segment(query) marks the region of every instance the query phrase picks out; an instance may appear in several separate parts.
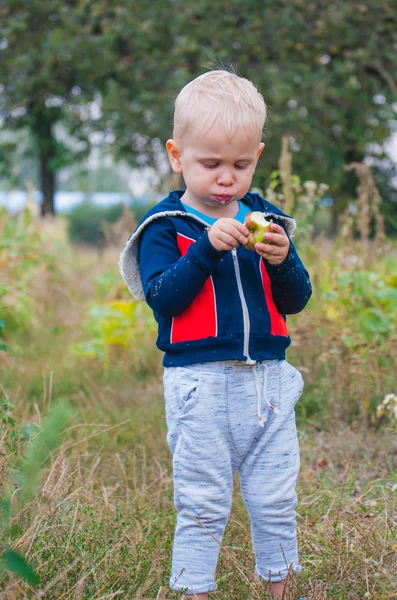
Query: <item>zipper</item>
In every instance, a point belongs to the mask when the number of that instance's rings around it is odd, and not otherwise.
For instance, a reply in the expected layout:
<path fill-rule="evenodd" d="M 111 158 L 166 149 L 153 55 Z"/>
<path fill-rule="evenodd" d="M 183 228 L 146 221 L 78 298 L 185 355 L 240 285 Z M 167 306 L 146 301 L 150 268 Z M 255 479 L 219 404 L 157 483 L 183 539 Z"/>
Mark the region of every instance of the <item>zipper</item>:
<path fill-rule="evenodd" d="M 257 363 L 249 357 L 249 345 L 250 323 L 248 309 L 243 290 L 241 279 L 239 266 L 236 248 L 232 248 L 231 253 L 232 251 L 234 269 L 235 271 L 239 294 L 242 307 L 243 315 L 244 337 L 244 344 L 243 353 L 246 358 L 246 362 L 249 364 L 253 364 Z"/>
<path fill-rule="evenodd" d="M 243 290 L 236 248 L 232 248 L 233 265 L 235 271 L 239 294 L 242 307 L 243 315 L 244 339 L 243 350 L 243 354 L 246 358 L 246 363 L 250 365 L 256 364 L 256 361 L 249 356 L 249 346 L 250 324 L 248 309 Z M 195 215 L 187 214 L 187 216 L 203 224 L 208 231 L 209 228 L 208 223 L 204 221 Z"/>

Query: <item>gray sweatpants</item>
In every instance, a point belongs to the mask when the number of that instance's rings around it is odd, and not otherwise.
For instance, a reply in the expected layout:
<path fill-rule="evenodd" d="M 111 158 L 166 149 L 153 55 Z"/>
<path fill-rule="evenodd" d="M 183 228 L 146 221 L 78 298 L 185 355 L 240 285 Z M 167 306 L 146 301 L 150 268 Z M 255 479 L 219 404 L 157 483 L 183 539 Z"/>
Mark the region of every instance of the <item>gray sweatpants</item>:
<path fill-rule="evenodd" d="M 295 508 L 297 500 L 295 487 L 299 469 L 299 454 L 294 407 L 303 390 L 303 380 L 299 371 L 285 360 L 271 360 L 253 365 L 238 361 L 210 362 L 181 367 L 165 368 L 164 373 L 164 384 L 168 430 L 167 441 L 173 455 L 174 501 L 178 512 L 173 551 L 171 587 L 191 594 L 216 591 L 214 577 L 221 542 L 230 511 L 232 499 L 233 475 L 238 470 L 243 498 L 249 514 L 257 573 L 264 579 L 271 579 L 275 582 L 285 578 L 290 564 L 295 572 L 300 572 L 297 552 Z"/>

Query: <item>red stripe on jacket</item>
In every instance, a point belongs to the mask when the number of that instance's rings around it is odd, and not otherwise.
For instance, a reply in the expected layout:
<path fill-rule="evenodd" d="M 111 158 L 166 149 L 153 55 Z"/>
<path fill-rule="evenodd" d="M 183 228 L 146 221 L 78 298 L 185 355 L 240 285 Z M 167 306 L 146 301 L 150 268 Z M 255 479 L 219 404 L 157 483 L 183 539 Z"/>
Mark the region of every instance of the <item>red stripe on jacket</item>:
<path fill-rule="evenodd" d="M 184 342 L 217 336 L 217 326 L 216 303 L 215 292 L 212 277 L 208 277 L 203 287 L 197 296 L 187 309 L 180 315 L 172 319 L 171 334 L 171 343 Z M 190 245 L 196 241 L 177 232 L 177 242 L 178 248 L 182 256 L 186 254 Z"/>
<path fill-rule="evenodd" d="M 273 335 L 289 337 L 288 331 L 286 323 L 284 319 L 277 309 L 272 295 L 270 278 L 262 258 L 260 261 L 260 269 L 265 297 L 270 317 L 270 334 Z"/>

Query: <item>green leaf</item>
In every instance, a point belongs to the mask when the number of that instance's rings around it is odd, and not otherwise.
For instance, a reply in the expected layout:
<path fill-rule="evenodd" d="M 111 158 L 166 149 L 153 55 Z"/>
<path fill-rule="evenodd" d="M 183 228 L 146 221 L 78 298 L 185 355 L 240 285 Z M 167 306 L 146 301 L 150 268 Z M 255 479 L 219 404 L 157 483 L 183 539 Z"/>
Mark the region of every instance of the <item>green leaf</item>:
<path fill-rule="evenodd" d="M 24 557 L 11 549 L 6 549 L 2 556 L 2 565 L 5 570 L 10 571 L 21 577 L 32 585 L 37 585 L 41 582 L 39 578 L 32 568 L 26 561 Z"/>
<path fill-rule="evenodd" d="M 4 493 L 3 497 L 0 501 L 1 514 L 1 518 L 3 533 L 7 534 L 9 526 L 11 515 L 11 500 L 12 494 L 10 489 L 6 489 Z"/>
<path fill-rule="evenodd" d="M 387 281 L 388 285 L 392 286 L 393 288 L 397 288 L 397 274 L 392 274 L 388 279 Z"/>
<path fill-rule="evenodd" d="M 360 314 L 359 319 L 360 323 L 367 332 L 378 333 L 388 333 L 392 328 L 392 324 L 389 318 L 378 310 L 369 308 L 365 310 Z"/>
<path fill-rule="evenodd" d="M 43 465 L 50 455 L 50 454 L 62 441 L 62 431 L 71 415 L 71 408 L 66 404 L 61 402 L 51 408 L 50 412 L 46 416 L 43 421 L 42 429 L 30 442 L 26 448 L 24 457 L 17 460 L 16 465 L 18 469 L 17 482 L 21 488 L 20 497 L 20 501 L 23 505 L 36 491 L 41 479 L 41 470 Z"/>

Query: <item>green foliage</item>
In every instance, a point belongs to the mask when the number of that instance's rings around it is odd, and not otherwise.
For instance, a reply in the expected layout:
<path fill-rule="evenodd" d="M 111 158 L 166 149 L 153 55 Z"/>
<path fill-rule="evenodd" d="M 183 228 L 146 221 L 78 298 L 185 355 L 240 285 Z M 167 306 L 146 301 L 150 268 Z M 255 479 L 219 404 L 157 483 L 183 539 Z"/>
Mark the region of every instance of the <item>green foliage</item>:
<path fill-rule="evenodd" d="M 121 203 L 108 207 L 104 207 L 98 206 L 87 200 L 73 209 L 67 216 L 70 240 L 75 243 L 86 243 L 94 245 L 101 245 L 105 241 L 102 225 L 103 222 L 116 222 L 122 216 L 123 208 Z"/>
<path fill-rule="evenodd" d="M 395 279 L 386 272 L 374 272 L 373 270 L 360 268 L 360 259 L 354 255 L 349 258 L 358 261 L 359 268 L 355 270 L 345 270 L 333 269 L 321 275 L 320 286 L 323 311 L 324 315 L 333 321 L 341 324 L 341 339 L 346 346 L 353 349 L 369 344 L 381 348 L 383 343 L 394 336 L 397 323 L 397 287 Z"/>
<path fill-rule="evenodd" d="M 74 351 L 77 355 L 97 360 L 101 362 L 107 370 L 114 359 L 123 355 L 130 357 L 134 369 L 138 371 L 145 366 L 151 354 L 150 346 L 155 344 L 157 328 L 151 309 L 145 303 L 132 300 L 119 299 L 106 301 L 105 304 L 95 305 L 89 310 L 89 317 L 85 325 L 85 330 L 89 337 L 87 341 L 75 345 Z"/>
<path fill-rule="evenodd" d="M 32 300 L 29 295 L 29 287 L 32 280 L 37 276 L 41 269 L 41 265 L 46 262 L 52 263 L 51 257 L 45 254 L 41 237 L 39 231 L 35 225 L 29 209 L 25 209 L 19 216 L 8 215 L 4 208 L 0 208 L 0 265 L 3 274 L 0 284 L 0 315 L 1 321 L 0 334 L 13 331 L 19 327 L 26 325 L 31 320 Z"/>
<path fill-rule="evenodd" d="M 119 47 L 119 70 L 124 72 L 122 80 L 115 78 L 104 99 L 104 119 L 115 134 L 113 146 L 119 156 L 130 156 L 132 148 L 141 147 L 142 161 L 154 161 L 153 140 L 159 139 L 163 145 L 170 133 L 170 119 L 174 97 L 189 80 L 215 65 L 233 63 L 241 75 L 253 80 L 269 105 L 268 143 L 257 169 L 254 184 L 264 189 L 269 172 L 277 168 L 282 134 L 292 135 L 296 167 L 303 180 L 328 181 L 338 205 L 344 203 L 348 182 L 354 192 L 354 178 L 343 170 L 343 165 L 352 160 L 361 160 L 368 151 L 368 143 L 382 143 L 390 133 L 395 89 L 393 77 L 397 64 L 393 50 L 396 19 L 390 0 L 369 0 L 357 8 L 355 3 L 333 0 L 327 3 L 288 1 L 260 3 L 223 0 L 215 3 L 204 0 L 200 2 L 185 2 L 181 11 L 181 2 L 151 4 L 144 8 L 139 26 L 133 12 L 124 8 L 112 25 L 126 42 Z M 142 82 L 142 91 L 132 99 L 125 84 L 136 85 L 137 80 Z M 143 47 L 146 52 L 146 60 L 137 64 L 133 57 Z"/>
<path fill-rule="evenodd" d="M 83 326 L 83 340 L 73 346 L 73 353 L 78 357 L 93 361 L 104 366 L 105 372 L 109 371 L 110 365 L 114 369 L 117 363 L 127 360 L 133 372 L 140 374 L 150 371 L 157 361 L 157 354 L 154 350 L 157 331 L 157 326 L 151 310 L 144 302 L 138 302 L 131 297 L 116 269 L 109 269 L 93 279 L 96 285 L 94 296 L 95 300 L 88 311 L 88 317 Z"/>
<path fill-rule="evenodd" d="M 0 102 L 0 113 L 3 131 L 18 133 L 22 128 L 29 133 L 28 154 L 33 155 L 40 164 L 41 179 L 40 186 L 50 207 L 53 201 L 51 188 L 55 185 L 55 175 L 62 167 L 87 156 L 89 152 L 90 117 L 87 108 L 88 103 L 94 100 L 95 94 L 105 88 L 106 74 L 110 73 L 112 57 L 109 53 L 107 38 L 101 35 L 102 31 L 88 31 L 87 25 L 96 17 L 88 15 L 77 7 L 67 6 L 56 0 L 50 3 L 24 3 L 19 0 L 13 0 L 1 6 L 2 38 L 4 43 L 0 53 L 0 80 L 2 87 Z M 17 151 L 18 138 L 13 139 L 8 135 L 1 140 L 8 144 L 13 141 Z M 69 135 L 67 140 L 62 132 L 56 131 L 56 126 L 60 124 Z M 101 61 L 98 60 L 98 47 L 101 47 Z M 96 13 L 94 5 L 91 12 Z"/>
<path fill-rule="evenodd" d="M 385 395 L 395 392 L 395 379 L 394 374 L 396 370 L 395 333 L 397 321 L 396 282 L 393 272 L 397 248 L 391 243 L 369 242 L 368 246 L 359 242 L 346 240 L 330 246 L 328 241 L 318 238 L 312 243 L 298 248 L 304 263 L 310 274 L 313 287 L 313 295 L 303 314 L 288 318 L 288 325 L 291 330 L 293 343 L 289 351 L 291 360 L 301 371 L 305 380 L 305 387 L 303 395 L 297 406 L 298 421 L 302 424 L 311 419 L 318 427 L 327 427 L 328 419 L 337 418 L 338 422 L 353 423 L 358 420 L 378 427 L 377 408 Z"/>
<path fill-rule="evenodd" d="M 44 290 L 41 283 L 48 287 L 55 281 L 60 272 L 60 256 L 64 267 L 68 255 L 68 249 L 63 240 L 62 223 L 58 222 L 41 223 L 35 219 L 28 205 L 24 211 L 16 215 L 7 213 L 4 208 L 0 206 L 0 268 L 2 275 L 0 282 L 0 351 L 4 351 L 10 337 L 18 330 L 31 331 L 35 327 L 39 327 L 42 322 L 40 317 L 45 317 L 43 308 L 38 300 L 43 293 L 49 300 L 51 295 L 48 289 Z"/>
<path fill-rule="evenodd" d="M 144 202 L 137 201 L 133 201 L 129 204 L 129 208 L 133 214 L 137 224 L 142 220 L 144 216 L 149 210 L 151 208 L 155 205 L 156 201 L 152 199 Z"/>
<path fill-rule="evenodd" d="M 103 225 L 105 223 L 114 223 L 122 217 L 123 213 L 123 207 L 122 203 L 105 207 L 96 205 L 91 200 L 86 200 L 71 211 L 67 215 L 69 237 L 73 243 L 85 243 L 98 246 L 104 244 L 106 240 Z M 153 204 L 145 203 L 137 201 L 133 201 L 129 203 L 129 209 L 133 214 L 136 221 L 138 223 Z M 125 239 L 122 239 L 119 244 L 125 243 Z"/>
<path fill-rule="evenodd" d="M 3 553 L 1 557 L 0 569 L 14 573 L 34 586 L 40 584 L 40 579 L 38 576 L 22 555 L 9 548 L 7 548 Z"/>
<path fill-rule="evenodd" d="M 13 416 L 14 406 L 10 404 L 9 400 L 7 398 L 3 400 L 0 400 L 0 432 L 3 444 L 8 453 L 12 455 L 17 453 L 22 444 L 24 444 L 29 441 L 34 434 L 38 432 L 38 427 L 33 423 L 28 423 L 23 426 L 18 427 Z M 0 452 L 0 453 L 4 458 L 8 455 L 4 452 Z"/>
<path fill-rule="evenodd" d="M 0 320 L 0 338 L 3 338 L 4 336 L 4 332 L 5 324 L 4 320 Z M 7 347 L 5 344 L 0 342 L 0 350 L 5 351 L 7 351 Z M 0 293 L 0 301 L 1 299 L 2 293 Z"/>
<path fill-rule="evenodd" d="M 58 403 L 45 417 L 40 433 L 34 436 L 34 437 L 27 446 L 23 457 L 17 458 L 15 480 L 22 490 L 19 496 L 19 500 L 23 505 L 28 501 L 37 490 L 41 476 L 41 470 L 52 452 L 58 445 L 60 441 L 63 428 L 71 416 L 71 410 L 69 406 L 63 403 Z"/>
<path fill-rule="evenodd" d="M 83 6 L 64 4 L 58 0 L 48 3 L 28 3 L 12 0 L 1 8 L 3 46 L 0 52 L 0 81 L 4 87 L 0 101 L 0 115 L 4 121 L 3 130 L 29 129 L 33 152 L 48 172 L 55 173 L 63 166 L 88 155 L 92 130 L 105 132 L 104 146 L 134 166 L 149 164 L 156 168 L 160 149 L 171 133 L 172 100 L 184 84 L 210 67 L 231 62 L 241 74 L 253 80 L 270 107 L 268 142 L 264 156 L 257 169 L 255 184 L 264 189 L 269 173 L 277 168 L 280 139 L 286 132 L 293 137 L 296 168 L 303 180 L 329 180 L 337 213 L 346 203 L 346 196 L 354 191 L 354 175 L 343 170 L 343 164 L 360 159 L 390 136 L 394 117 L 396 55 L 394 51 L 396 18 L 391 0 L 369 0 L 360 4 L 336 0 L 321 4 L 313 0 L 302 3 L 297 0 L 261 3 L 232 0 L 189 2 L 171 2 L 134 0 L 123 4 L 101 0 Z M 69 134 L 69 142 L 56 128 L 57 124 Z M 101 111 L 91 109 L 94 98 L 101 106 Z"/>
<path fill-rule="evenodd" d="M 120 286 L 120 275 L 116 269 L 109 269 L 98 275 L 94 278 L 95 288 L 95 296 L 98 300 L 102 301 L 106 301 L 109 297 L 113 297 L 114 293 L 117 293 L 117 290 Z"/>
<path fill-rule="evenodd" d="M 6 401 L 2 401 L 0 405 L 0 431 L 3 443 L 13 450 L 8 465 L 10 483 L 5 485 L 1 502 L 2 522 L 0 528 L 0 536 L 4 547 L 0 559 L 0 571 L 7 571 L 12 572 L 24 579 L 32 585 L 40 584 L 40 579 L 22 555 L 8 546 L 12 538 L 19 533 L 19 527 L 10 524 L 14 514 L 23 509 L 36 493 L 40 484 L 43 467 L 61 441 L 63 428 L 71 416 L 71 409 L 67 404 L 60 403 L 53 407 L 44 420 L 41 428 L 35 427 L 30 429 L 28 437 L 26 437 L 27 428 L 18 431 L 15 421 L 11 416 L 12 406 Z M 13 501 L 16 486 L 18 490 L 17 499 Z"/>

